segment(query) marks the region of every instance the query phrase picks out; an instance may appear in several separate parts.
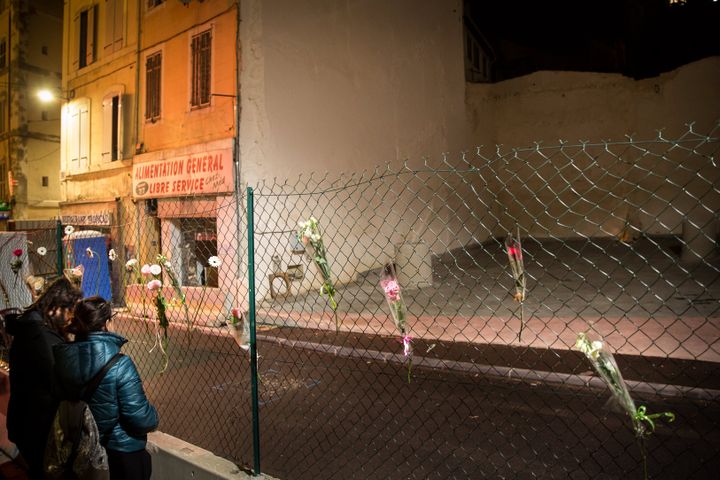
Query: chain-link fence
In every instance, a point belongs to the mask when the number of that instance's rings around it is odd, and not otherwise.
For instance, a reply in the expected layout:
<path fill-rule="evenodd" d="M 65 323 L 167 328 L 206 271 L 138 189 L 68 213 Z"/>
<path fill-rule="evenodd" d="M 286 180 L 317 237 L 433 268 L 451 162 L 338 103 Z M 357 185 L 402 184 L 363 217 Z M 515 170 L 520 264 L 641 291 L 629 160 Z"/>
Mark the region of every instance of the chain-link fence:
<path fill-rule="evenodd" d="M 643 461 L 630 417 L 607 400 L 610 392 L 575 344 L 579 332 L 586 332 L 612 352 L 636 402 L 652 412 L 674 411 L 675 422 L 657 421 L 657 429 L 642 442 L 652 478 L 713 478 L 720 467 L 720 256 L 717 248 L 720 202 L 717 130 L 701 135 L 690 129 L 679 137 L 502 149 L 478 149 L 433 163 L 347 175 L 304 176 L 284 182 L 265 182 L 229 197 L 120 202 L 111 225 L 79 227 L 63 236 L 65 267 L 85 266 L 84 293 L 111 296 L 119 309 L 113 326 L 131 341 L 125 349 L 138 363 L 148 394 L 161 413 L 161 429 L 242 465 L 281 478 L 608 478 L 643 475 Z M 251 339 L 255 335 L 257 375 L 251 375 Z"/>

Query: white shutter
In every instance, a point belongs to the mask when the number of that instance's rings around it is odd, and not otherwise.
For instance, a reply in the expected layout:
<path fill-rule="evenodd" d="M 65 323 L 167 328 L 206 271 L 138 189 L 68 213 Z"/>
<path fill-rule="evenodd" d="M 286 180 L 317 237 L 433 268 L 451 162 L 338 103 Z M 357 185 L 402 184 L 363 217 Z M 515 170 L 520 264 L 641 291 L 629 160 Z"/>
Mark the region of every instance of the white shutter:
<path fill-rule="evenodd" d="M 79 171 L 85 171 L 89 168 L 90 145 L 90 126 L 89 103 L 84 103 L 79 106 L 79 166 L 78 164 Z"/>
<path fill-rule="evenodd" d="M 103 99 L 102 108 L 102 132 L 101 155 L 102 162 L 107 162 L 112 160 L 111 156 L 113 139 L 112 136 L 112 96 L 108 96 Z"/>
<path fill-rule="evenodd" d="M 79 171 L 79 144 L 80 140 L 79 115 L 79 110 L 75 104 L 74 106 L 68 107 L 68 117 L 67 142 L 67 155 L 68 163 L 67 168 L 70 173 L 75 173 Z"/>
<path fill-rule="evenodd" d="M 117 127 L 118 129 L 117 134 L 117 138 L 113 141 L 117 141 L 118 159 L 121 160 L 124 158 L 123 153 L 124 138 L 123 135 L 123 94 L 118 94 L 118 98 Z"/>

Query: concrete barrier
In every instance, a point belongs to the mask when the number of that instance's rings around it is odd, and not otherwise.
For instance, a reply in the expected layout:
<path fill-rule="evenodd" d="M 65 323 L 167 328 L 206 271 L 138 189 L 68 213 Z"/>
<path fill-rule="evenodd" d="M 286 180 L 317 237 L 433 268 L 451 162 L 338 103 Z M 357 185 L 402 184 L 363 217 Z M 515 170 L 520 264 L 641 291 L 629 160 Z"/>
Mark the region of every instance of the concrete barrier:
<path fill-rule="evenodd" d="M 148 435 L 148 442 L 147 449 L 152 457 L 153 480 L 182 480 L 186 479 L 199 480 L 233 479 L 237 480 L 254 479 L 274 480 L 273 478 L 265 475 L 254 476 L 250 473 L 243 471 L 237 466 L 231 462 L 215 455 L 208 451 L 161 432 L 154 432 Z"/>

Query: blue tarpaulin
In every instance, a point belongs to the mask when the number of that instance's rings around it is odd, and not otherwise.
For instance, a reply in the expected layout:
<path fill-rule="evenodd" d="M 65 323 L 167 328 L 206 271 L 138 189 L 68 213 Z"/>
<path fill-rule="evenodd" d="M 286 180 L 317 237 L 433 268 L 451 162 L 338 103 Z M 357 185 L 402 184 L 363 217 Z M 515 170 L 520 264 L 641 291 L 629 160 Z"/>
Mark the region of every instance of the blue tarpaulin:
<path fill-rule="evenodd" d="M 98 295 L 109 301 L 112 297 L 108 257 L 107 253 L 105 236 L 75 238 L 72 240 L 75 266 L 83 265 L 84 269 L 84 273 L 82 283 L 83 295 L 88 296 Z M 92 252 L 92 256 L 88 254 L 88 247 Z"/>

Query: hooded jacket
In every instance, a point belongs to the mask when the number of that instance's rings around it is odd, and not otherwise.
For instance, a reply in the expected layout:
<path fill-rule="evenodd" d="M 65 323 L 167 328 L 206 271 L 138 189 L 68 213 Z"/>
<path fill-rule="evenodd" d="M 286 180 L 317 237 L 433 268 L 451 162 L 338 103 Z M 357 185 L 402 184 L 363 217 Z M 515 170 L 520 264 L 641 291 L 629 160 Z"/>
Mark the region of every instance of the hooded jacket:
<path fill-rule="evenodd" d="M 127 356 L 122 356 L 108 371 L 92 397 L 88 403 L 97 424 L 101 437 L 101 443 L 111 450 L 128 453 L 142 450 L 146 447 L 147 434 L 158 427 L 158 413 L 146 397 L 139 374 L 132 360 Z M 54 349 L 56 363 L 55 368 L 56 381 L 62 398 L 75 399 L 80 397 L 85 386 L 102 367 L 116 354 L 127 340 L 113 332 L 96 332 L 89 335 L 88 340 L 56 345 Z"/>
<path fill-rule="evenodd" d="M 9 439 L 18 445 L 21 451 L 26 450 L 23 454 L 34 458 L 39 454 L 41 459 L 47 437 L 58 403 L 53 381 L 53 371 L 54 363 L 52 346 L 63 343 L 63 338 L 47 326 L 40 312 L 33 309 L 24 311 L 21 315 L 9 315 L 5 317 L 6 332 L 14 337 L 9 353 L 11 393 L 8 405 L 7 426 Z"/>

